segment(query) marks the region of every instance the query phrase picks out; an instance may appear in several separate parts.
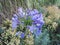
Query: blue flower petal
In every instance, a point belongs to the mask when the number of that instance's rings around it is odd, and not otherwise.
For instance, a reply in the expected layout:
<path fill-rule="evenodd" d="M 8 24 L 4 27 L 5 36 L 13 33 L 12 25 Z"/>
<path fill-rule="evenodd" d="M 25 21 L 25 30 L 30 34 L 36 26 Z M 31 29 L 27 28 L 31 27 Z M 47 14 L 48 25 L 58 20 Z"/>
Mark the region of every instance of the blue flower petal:
<path fill-rule="evenodd" d="M 25 36 L 24 32 L 23 34 L 22 32 L 20 36 L 22 37 L 20 38 L 22 38 L 26 37 Z"/>

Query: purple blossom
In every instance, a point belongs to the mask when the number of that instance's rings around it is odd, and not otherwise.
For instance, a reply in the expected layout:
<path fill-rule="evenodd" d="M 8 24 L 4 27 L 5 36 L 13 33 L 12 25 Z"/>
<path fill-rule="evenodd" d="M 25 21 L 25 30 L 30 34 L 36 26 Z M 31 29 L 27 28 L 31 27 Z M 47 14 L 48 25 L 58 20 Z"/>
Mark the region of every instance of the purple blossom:
<path fill-rule="evenodd" d="M 21 33 L 20 37 L 23 38 L 25 37 L 25 33 Z"/>
<path fill-rule="evenodd" d="M 13 17 L 16 19 L 18 19 L 18 16 L 15 14 L 13 14 Z"/>
<path fill-rule="evenodd" d="M 20 35 L 21 32 L 19 31 L 17 32 L 16 33 L 15 35 L 17 36 Z"/>
<path fill-rule="evenodd" d="M 33 25 L 29 27 L 30 32 L 33 33 L 34 29 L 34 26 Z"/>
<path fill-rule="evenodd" d="M 15 18 L 12 18 L 12 28 L 13 30 L 16 29 L 17 25 L 17 22 Z"/>
<path fill-rule="evenodd" d="M 32 17 L 33 22 L 38 28 L 42 28 L 42 27 L 44 23 L 42 13 L 38 14 L 37 14 L 33 16 Z"/>
<path fill-rule="evenodd" d="M 30 13 L 28 14 L 33 15 L 36 13 L 33 11 L 34 10 L 30 11 Z"/>
<path fill-rule="evenodd" d="M 17 31 L 15 35 L 21 37 L 19 38 L 24 38 L 25 37 L 25 33 L 18 31 L 18 33 Z"/>
<path fill-rule="evenodd" d="M 19 23 L 18 17 L 15 13 L 12 18 L 12 30 L 16 29 Z"/>
<path fill-rule="evenodd" d="M 35 10 L 29 10 L 28 13 L 31 17 L 32 16 L 39 13 L 38 10 L 34 9 Z"/>
<path fill-rule="evenodd" d="M 39 29 L 35 26 L 33 25 L 28 27 L 30 28 L 29 29 L 31 33 L 33 33 L 35 29 L 36 30 Z"/>
<path fill-rule="evenodd" d="M 41 32 L 41 30 L 36 30 L 34 34 L 35 34 L 36 37 L 40 36 Z"/>
<path fill-rule="evenodd" d="M 19 38 L 24 38 L 25 37 L 25 33 L 18 31 L 18 33 L 17 31 L 15 35 L 21 37 Z"/>
<path fill-rule="evenodd" d="M 38 23 L 35 25 L 39 28 L 42 28 L 42 25 Z"/>
<path fill-rule="evenodd" d="M 25 16 L 25 11 L 24 13 L 23 8 L 19 7 L 18 10 L 18 11 L 17 15 L 21 18 Z"/>
<path fill-rule="evenodd" d="M 22 13 L 23 12 L 23 8 L 21 7 L 19 7 L 18 10 L 18 12 Z"/>
<path fill-rule="evenodd" d="M 38 19 L 39 15 L 40 14 L 36 14 L 33 16 L 31 16 L 32 20 L 34 21 Z"/>
<path fill-rule="evenodd" d="M 36 9 L 34 9 L 35 14 L 38 14 L 40 12 Z"/>

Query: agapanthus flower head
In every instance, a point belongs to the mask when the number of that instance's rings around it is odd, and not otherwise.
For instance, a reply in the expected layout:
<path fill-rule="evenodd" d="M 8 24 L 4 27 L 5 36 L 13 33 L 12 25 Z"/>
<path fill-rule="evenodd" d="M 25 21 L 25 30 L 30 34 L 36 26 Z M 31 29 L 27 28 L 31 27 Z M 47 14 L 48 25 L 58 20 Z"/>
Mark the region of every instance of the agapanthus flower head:
<path fill-rule="evenodd" d="M 20 38 L 24 38 L 25 37 L 25 32 L 21 31 L 21 30 L 26 30 L 28 28 L 29 31 L 32 33 L 35 34 L 36 36 L 39 36 L 41 32 L 42 29 L 42 27 L 44 23 L 43 16 L 42 13 L 39 13 L 39 11 L 37 9 L 30 10 L 30 9 L 26 11 L 22 7 L 20 7 L 18 9 L 17 15 L 16 14 L 13 15 L 13 17 L 12 17 L 12 27 L 14 31 L 14 29 L 16 29 L 18 27 L 18 23 L 20 25 L 20 27 L 22 26 L 23 27 L 23 29 L 22 28 L 20 28 L 21 29 L 20 31 L 16 32 L 16 35 L 19 35 L 20 36 Z M 25 28 L 24 28 L 25 25 Z M 19 23 L 19 22 L 21 22 Z M 18 15 L 18 16 L 17 15 Z M 21 32 L 22 32 L 22 33 Z"/>

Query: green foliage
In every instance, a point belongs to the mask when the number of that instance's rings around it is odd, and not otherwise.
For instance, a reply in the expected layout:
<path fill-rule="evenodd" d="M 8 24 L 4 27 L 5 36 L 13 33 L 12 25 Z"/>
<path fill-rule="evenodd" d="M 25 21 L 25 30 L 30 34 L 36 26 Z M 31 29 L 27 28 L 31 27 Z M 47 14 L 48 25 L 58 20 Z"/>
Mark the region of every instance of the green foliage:
<path fill-rule="evenodd" d="M 60 6 L 60 0 L 57 0 L 56 3 L 57 6 Z"/>
<path fill-rule="evenodd" d="M 49 34 L 47 30 L 44 30 L 43 33 L 41 33 L 39 37 L 35 38 L 35 39 L 34 42 L 35 40 L 35 45 L 48 45 L 50 43 L 50 39 Z"/>
<path fill-rule="evenodd" d="M 28 19 L 24 20 L 25 25 L 31 25 L 32 23 L 32 21 L 29 16 Z"/>

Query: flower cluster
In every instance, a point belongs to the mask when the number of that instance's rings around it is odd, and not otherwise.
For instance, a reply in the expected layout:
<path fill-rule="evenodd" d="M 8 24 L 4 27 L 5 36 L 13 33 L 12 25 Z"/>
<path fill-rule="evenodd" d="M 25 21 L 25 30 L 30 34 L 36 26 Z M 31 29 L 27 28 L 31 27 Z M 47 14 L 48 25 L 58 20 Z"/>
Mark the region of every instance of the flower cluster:
<path fill-rule="evenodd" d="M 17 28 L 19 26 L 17 25 L 22 25 L 23 29 L 20 28 L 20 30 L 25 30 L 26 32 L 27 28 L 29 31 L 37 36 L 39 36 L 41 32 L 43 24 L 44 24 L 43 16 L 41 12 L 40 14 L 39 11 L 35 9 L 33 10 L 22 10 L 24 9 L 19 7 L 18 10 L 17 14 L 14 14 L 12 18 L 12 28 L 13 30 Z M 17 33 L 16 31 L 16 36 L 19 35 L 20 35 L 20 38 L 24 38 L 25 36 L 25 32 L 24 31 L 18 31 Z M 26 25 L 25 26 L 25 24 L 26 24 Z M 24 27 L 25 27 L 25 28 L 24 29 Z"/>
<path fill-rule="evenodd" d="M 30 25 L 30 29 L 28 29 L 32 32 L 30 33 L 33 33 L 37 36 L 39 36 L 41 32 L 41 29 L 44 23 L 43 17 L 42 13 L 39 13 L 38 10 L 34 9 L 35 10 L 32 10 L 29 12 L 28 13 L 31 18 L 32 22 L 33 20 L 31 27 Z M 35 34 L 34 32 L 35 30 Z"/>

